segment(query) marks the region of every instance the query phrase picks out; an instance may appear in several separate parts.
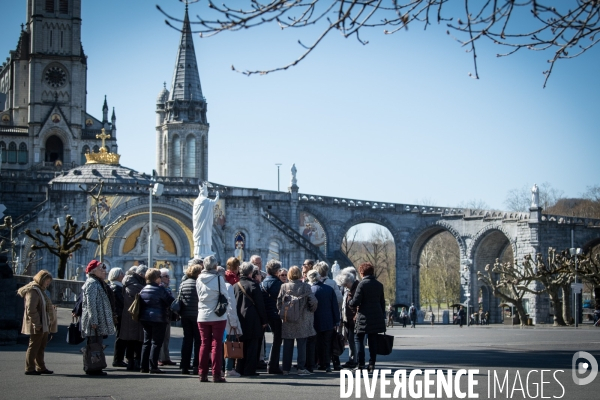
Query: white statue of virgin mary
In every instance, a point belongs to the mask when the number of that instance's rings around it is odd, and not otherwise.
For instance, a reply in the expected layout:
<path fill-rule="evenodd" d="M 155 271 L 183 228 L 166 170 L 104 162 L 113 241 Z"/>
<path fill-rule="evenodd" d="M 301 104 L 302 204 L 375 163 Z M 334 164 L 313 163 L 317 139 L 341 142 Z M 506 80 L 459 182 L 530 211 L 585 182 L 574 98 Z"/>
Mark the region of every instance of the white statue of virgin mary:
<path fill-rule="evenodd" d="M 200 194 L 194 202 L 193 209 L 193 230 L 194 252 L 194 258 L 203 258 L 214 254 L 211 248 L 212 244 L 212 231 L 214 216 L 214 210 L 215 204 L 219 199 L 219 192 L 217 191 L 215 200 L 211 200 L 208 196 L 208 182 L 204 185 L 200 185 Z"/>

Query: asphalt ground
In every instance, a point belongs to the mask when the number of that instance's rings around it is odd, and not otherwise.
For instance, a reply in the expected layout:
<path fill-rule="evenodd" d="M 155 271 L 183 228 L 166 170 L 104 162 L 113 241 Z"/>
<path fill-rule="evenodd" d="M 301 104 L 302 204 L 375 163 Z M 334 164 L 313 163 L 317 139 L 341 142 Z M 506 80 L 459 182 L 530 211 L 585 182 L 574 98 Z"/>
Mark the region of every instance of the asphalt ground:
<path fill-rule="evenodd" d="M 499 325 L 463 327 L 448 325 L 417 325 L 416 329 L 396 327 L 388 329 L 388 333 L 395 336 L 393 353 L 387 356 L 379 356 L 377 365 L 379 369 L 374 392 L 368 395 L 367 390 L 374 377 L 359 380 L 360 393 L 357 397 L 356 377 L 349 392 L 348 378 L 342 380 L 339 372 L 328 373 L 318 372 L 308 377 L 267 375 L 263 369 L 256 378 L 229 378 L 227 383 L 200 383 L 197 376 L 183 376 L 176 367 L 160 367 L 168 372 L 164 375 L 152 375 L 126 371 L 122 368 L 112 368 L 112 337 L 105 340 L 108 369 L 108 377 L 91 377 L 84 374 L 80 349 L 83 345 L 73 346 L 66 343 L 66 328 L 70 322 L 69 310 L 59 309 L 59 331 L 48 344 L 45 359 L 48 368 L 55 371 L 54 375 L 24 376 L 25 343 L 0 347 L 0 400 L 49 399 L 185 399 L 196 398 L 216 400 L 221 399 L 338 399 L 344 392 L 352 398 L 384 398 L 387 392 L 392 398 L 403 398 L 402 388 L 396 385 L 392 376 L 382 394 L 380 373 L 387 368 L 387 375 L 397 372 L 399 386 L 402 371 L 406 373 L 405 398 L 422 398 L 426 395 L 423 387 L 425 371 L 433 371 L 433 385 L 428 387 L 434 398 L 458 398 L 463 394 L 468 398 L 468 375 L 462 376 L 459 370 L 465 369 L 477 383 L 471 383 L 472 393 L 480 398 L 516 399 L 531 398 L 600 399 L 600 376 L 587 385 L 575 385 L 572 375 L 573 355 L 579 351 L 589 352 L 596 360 L 600 360 L 600 329 L 585 325 L 577 329 L 572 327 L 556 328 L 545 326 L 523 328 Z M 172 327 L 170 348 L 172 360 L 179 361 L 182 328 Z M 443 389 L 438 396 L 436 378 L 438 371 L 461 389 L 457 392 L 454 386 L 449 397 Z M 589 376 L 590 372 L 580 371 L 579 377 Z M 412 371 L 416 374 L 415 383 L 409 378 Z M 347 351 L 341 358 L 343 363 L 347 360 Z M 580 365 L 587 360 L 580 359 L 576 364 Z"/>

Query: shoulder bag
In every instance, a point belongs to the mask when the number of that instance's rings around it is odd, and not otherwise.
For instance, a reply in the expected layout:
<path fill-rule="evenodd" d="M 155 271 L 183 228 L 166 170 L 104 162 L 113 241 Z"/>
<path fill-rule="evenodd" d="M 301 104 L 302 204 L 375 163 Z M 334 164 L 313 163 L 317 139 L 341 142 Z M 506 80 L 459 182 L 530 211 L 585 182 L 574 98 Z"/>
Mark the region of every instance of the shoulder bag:
<path fill-rule="evenodd" d="M 228 300 L 226 296 L 225 295 L 221 293 L 220 284 L 220 276 L 218 275 L 217 274 L 219 292 L 217 304 L 214 310 L 215 314 L 219 317 L 223 316 L 227 311 L 228 304 Z"/>
<path fill-rule="evenodd" d="M 128 311 L 134 321 L 137 322 L 139 321 L 140 305 L 141 302 L 139 293 L 136 293 L 135 298 L 133 302 L 129 308 Z"/>

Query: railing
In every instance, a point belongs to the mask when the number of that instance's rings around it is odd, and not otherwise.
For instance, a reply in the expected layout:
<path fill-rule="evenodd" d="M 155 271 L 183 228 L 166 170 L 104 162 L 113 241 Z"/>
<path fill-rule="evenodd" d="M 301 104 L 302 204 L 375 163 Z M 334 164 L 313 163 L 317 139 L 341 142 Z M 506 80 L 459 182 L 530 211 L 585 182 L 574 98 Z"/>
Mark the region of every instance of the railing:
<path fill-rule="evenodd" d="M 51 300 L 54 305 L 65 306 L 73 306 L 77 299 L 85 282 L 72 280 L 53 279 L 49 289 Z M 14 275 L 18 289 L 32 281 L 33 277 L 22 275 Z"/>
<path fill-rule="evenodd" d="M 4 134 L 8 134 L 27 135 L 29 131 L 28 127 L 10 126 L 0 126 L 0 133 Z"/>
<path fill-rule="evenodd" d="M 270 222 L 287 236 L 298 244 L 303 247 L 311 253 L 317 258 L 322 260 L 326 260 L 327 258 L 321 251 L 320 249 L 283 221 L 272 213 L 263 210 L 262 216 Z"/>

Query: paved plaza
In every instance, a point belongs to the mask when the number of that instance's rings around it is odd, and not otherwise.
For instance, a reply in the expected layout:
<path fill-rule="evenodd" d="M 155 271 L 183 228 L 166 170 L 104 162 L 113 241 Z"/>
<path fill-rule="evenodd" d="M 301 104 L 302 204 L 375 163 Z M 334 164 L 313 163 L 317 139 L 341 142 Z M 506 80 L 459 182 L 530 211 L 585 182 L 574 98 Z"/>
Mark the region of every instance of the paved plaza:
<path fill-rule="evenodd" d="M 544 386 L 544 397 L 570 399 L 596 399 L 600 397 L 600 377 L 584 387 L 575 385 L 571 375 L 572 356 L 578 351 L 587 351 L 600 361 L 600 329 L 586 325 L 576 330 L 572 328 L 554 328 L 546 326 L 523 328 L 498 325 L 466 327 L 447 325 L 418 325 L 415 329 L 396 327 L 387 331 L 395 336 L 393 354 L 378 359 L 378 368 L 393 370 L 406 369 L 408 374 L 415 369 L 434 369 L 443 371 L 463 369 L 478 369 L 476 391 L 480 398 L 488 398 L 488 370 L 493 381 L 495 371 L 500 383 L 507 375 L 511 393 L 507 393 L 507 386 L 501 391 L 497 386 L 495 396 L 492 388 L 489 398 L 525 398 L 541 397 L 540 387 Z M 47 367 L 56 373 L 50 376 L 24 376 L 25 344 L 0 347 L 1 399 L 111 398 L 116 399 L 182 399 L 187 398 L 216 399 L 329 399 L 340 398 L 340 374 L 321 372 L 309 377 L 265 375 L 261 370 L 261 376 L 254 378 L 229 378 L 227 384 L 200 383 L 197 377 L 181 375 L 176 367 L 166 367 L 167 374 L 160 376 L 129 372 L 124 369 L 109 367 L 107 377 L 87 377 L 82 370 L 82 355 L 78 352 L 82 345 L 72 346 L 66 343 L 66 327 L 70 321 L 69 310 L 61 309 L 59 313 L 60 330 L 48 345 L 46 353 Z M 173 360 L 178 361 L 182 329 L 173 327 L 170 347 Z M 112 362 L 112 344 L 106 350 L 108 365 Z M 368 398 L 363 387 L 360 398 Z M 380 398 L 380 390 L 378 386 L 374 398 Z M 388 392 L 392 394 L 394 387 L 393 380 Z M 342 356 L 342 363 L 347 359 L 347 353 Z M 541 370 L 551 370 L 542 376 Z M 356 398 L 354 391 L 349 398 Z M 522 383 L 521 391 L 518 377 Z"/>

